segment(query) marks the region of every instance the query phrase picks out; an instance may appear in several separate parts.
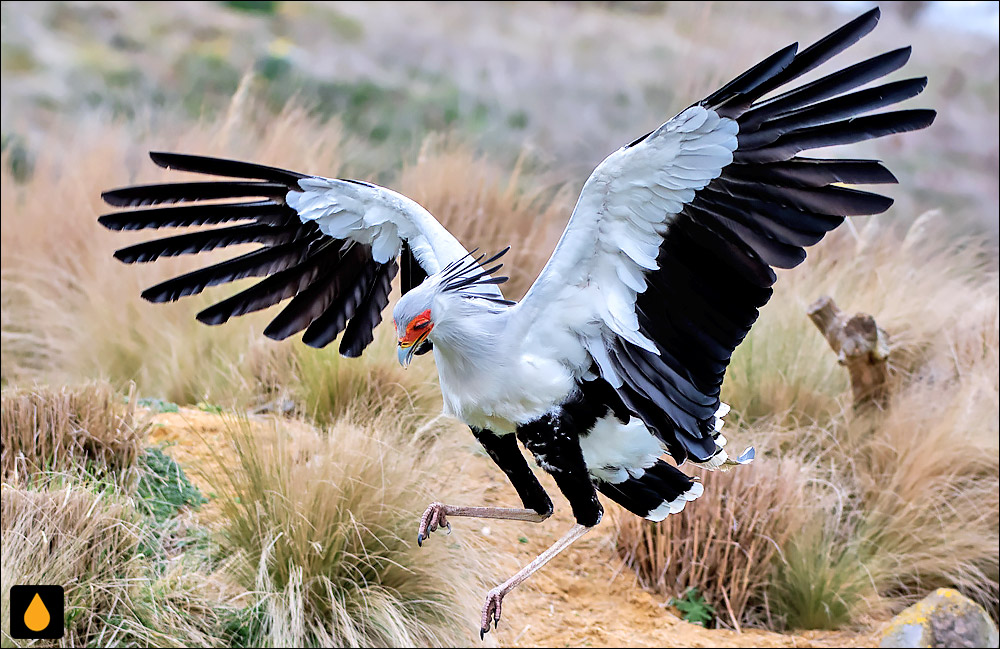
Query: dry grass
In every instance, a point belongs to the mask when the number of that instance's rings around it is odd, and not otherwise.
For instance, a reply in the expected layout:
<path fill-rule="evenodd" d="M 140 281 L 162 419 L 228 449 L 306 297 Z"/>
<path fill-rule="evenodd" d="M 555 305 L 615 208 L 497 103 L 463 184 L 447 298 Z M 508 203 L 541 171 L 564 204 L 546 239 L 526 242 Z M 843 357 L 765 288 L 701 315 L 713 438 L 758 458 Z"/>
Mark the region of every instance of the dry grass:
<path fill-rule="evenodd" d="M 809 470 L 793 460 L 762 459 L 735 472 L 705 474 L 705 494 L 680 515 L 670 516 L 661 523 L 651 523 L 630 515 L 616 516 L 618 550 L 638 574 L 642 583 L 662 593 L 679 595 L 694 587 L 715 609 L 723 622 L 736 628 L 748 623 L 761 623 L 769 613 L 765 605 L 773 560 L 804 525 L 810 514 L 806 485 Z"/>
<path fill-rule="evenodd" d="M 413 434 L 389 414 L 342 419 L 324 431 L 277 422 L 267 431 L 237 421 L 231 432 L 238 464 L 228 466 L 218 490 L 224 494 L 222 552 L 235 558 L 231 565 L 238 582 L 252 593 L 240 628 L 244 643 L 277 646 L 456 646 L 472 641 L 474 611 L 466 605 L 476 601 L 482 571 L 475 554 L 452 543 L 416 548 L 414 514 L 431 502 L 426 486 L 439 466 L 438 456 L 449 453 L 442 441 Z"/>
<path fill-rule="evenodd" d="M 813 249 L 801 267 L 780 273 L 773 297 L 743 344 L 736 351 L 725 378 L 723 399 L 738 406 L 736 415 L 749 422 L 780 415 L 786 424 L 824 422 L 840 413 L 849 397 L 847 377 L 811 322 L 804 316 L 807 306 L 821 295 L 832 295 L 843 311 L 872 313 L 880 326 L 890 333 L 892 371 L 901 379 L 917 373 L 934 375 L 940 380 L 958 379 L 970 358 L 988 352 L 990 327 L 996 328 L 998 287 L 994 253 L 982 240 L 949 238 L 947 219 L 938 212 L 926 213 L 903 231 L 874 218 L 843 226 Z"/>
<path fill-rule="evenodd" d="M 344 358 L 332 346 L 319 351 L 299 346 L 294 355 L 294 379 L 285 385 L 285 389 L 299 405 L 301 413 L 321 425 L 330 425 L 349 412 L 365 412 L 374 420 L 386 414 L 399 418 L 402 425 L 416 426 L 428 415 L 439 411 L 441 400 L 439 388 L 429 360 L 420 359 L 409 369 L 401 368 L 396 357 L 396 341 L 391 324 L 375 330 L 375 340 L 361 359 Z"/>
<path fill-rule="evenodd" d="M 960 383 L 943 384 L 922 379 L 901 392 L 870 434 L 859 440 L 849 471 L 862 514 L 858 535 L 864 551 L 872 556 L 870 564 L 878 590 L 897 603 L 909 604 L 931 589 L 955 586 L 993 612 L 997 612 L 1000 533 L 1000 490 L 997 479 L 1000 452 L 996 364 L 965 367 L 966 375 Z"/>
<path fill-rule="evenodd" d="M 149 558 L 141 550 L 147 532 L 135 510 L 112 490 L 96 493 L 76 486 L 52 491 L 26 491 L 3 485 L 0 502 L 2 512 L 3 646 L 210 646 L 216 644 L 206 631 L 214 624 L 214 610 L 205 600 L 203 580 L 198 584 L 175 567 L 156 577 Z M 9 636 L 9 588 L 14 584 L 63 584 L 66 596 L 66 633 L 60 641 L 22 644 Z"/>
<path fill-rule="evenodd" d="M 93 384 L 75 388 L 58 388 L 36 387 L 32 389 L 4 388 L 2 395 L 2 427 L 0 431 L 2 479 L 5 484 L 24 484 L 37 473 L 88 475 L 114 480 L 125 487 L 134 484 L 145 437 L 144 427 L 136 421 L 134 398 L 128 403 L 107 384 Z"/>

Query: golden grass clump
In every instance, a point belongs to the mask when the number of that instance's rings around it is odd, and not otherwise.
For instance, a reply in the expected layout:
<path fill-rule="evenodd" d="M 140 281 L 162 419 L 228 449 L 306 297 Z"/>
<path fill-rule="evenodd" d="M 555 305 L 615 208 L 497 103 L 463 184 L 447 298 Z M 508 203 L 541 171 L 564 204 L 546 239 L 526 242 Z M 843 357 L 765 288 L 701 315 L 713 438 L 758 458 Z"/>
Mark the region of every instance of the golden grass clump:
<path fill-rule="evenodd" d="M 223 496 L 222 552 L 229 557 L 235 580 L 252 594 L 237 634 L 252 646 L 367 646 L 462 645 L 472 640 L 475 595 L 481 572 L 474 555 L 463 551 L 457 539 L 416 547 L 416 517 L 431 500 L 424 485 L 433 479 L 443 442 L 435 436 L 413 435 L 387 412 L 384 416 L 343 418 L 324 431 L 277 421 L 266 432 L 239 421 L 231 431 L 237 462 L 223 463 L 225 474 L 217 488 Z"/>
<path fill-rule="evenodd" d="M 395 353 L 396 341 L 391 324 L 374 330 L 375 339 L 360 359 L 342 357 L 333 346 L 318 350 L 299 345 L 295 350 L 293 375 L 294 379 L 286 389 L 298 405 L 301 413 L 321 425 L 328 425 L 349 412 L 365 412 L 374 419 L 384 415 L 394 416 L 415 425 L 425 416 L 440 410 L 440 391 L 429 359 L 420 358 L 407 370 L 400 366 Z"/>
<path fill-rule="evenodd" d="M 651 523 L 629 514 L 615 517 L 618 550 L 629 565 L 635 569 L 642 583 L 662 593 L 680 595 L 694 587 L 716 611 L 720 619 L 736 628 L 744 624 L 762 622 L 773 560 L 806 522 L 810 511 L 806 486 L 808 470 L 792 460 L 761 458 L 753 464 L 725 473 L 708 473 L 703 476 L 704 495 L 686 508 L 682 514 L 669 516 L 661 523 Z"/>
<path fill-rule="evenodd" d="M 147 533 L 137 512 L 112 490 L 98 493 L 76 486 L 50 491 L 27 491 L 4 485 L 0 497 L 2 519 L 3 642 L 23 646 L 203 646 L 215 644 L 206 630 L 215 622 L 212 610 L 190 580 L 172 569 L 155 578 L 150 559 L 141 549 Z M 9 637 L 9 588 L 17 584 L 61 584 L 66 589 L 65 635 L 60 641 L 22 644 Z"/>
<path fill-rule="evenodd" d="M 1000 487 L 996 478 L 1000 469 L 1000 432 L 996 364 L 982 363 L 966 367 L 962 382 L 917 381 L 895 397 L 889 409 L 865 437 L 860 434 L 852 464 L 844 466 L 860 500 L 861 522 L 858 534 L 863 551 L 871 556 L 870 569 L 881 592 L 897 605 L 913 603 L 925 593 L 939 587 L 956 587 L 989 610 L 997 610 L 1000 568 Z M 999 349 L 994 339 L 993 353 Z"/>
<path fill-rule="evenodd" d="M 112 479 L 124 486 L 132 485 L 138 474 L 137 464 L 142 452 L 146 429 L 136 420 L 134 398 L 128 401 L 106 384 L 89 384 L 78 387 L 47 388 L 39 386 L 32 389 L 9 387 L 3 389 L 0 439 L 2 476 L 4 483 L 21 484 L 28 482 L 35 473 L 91 475 Z"/>

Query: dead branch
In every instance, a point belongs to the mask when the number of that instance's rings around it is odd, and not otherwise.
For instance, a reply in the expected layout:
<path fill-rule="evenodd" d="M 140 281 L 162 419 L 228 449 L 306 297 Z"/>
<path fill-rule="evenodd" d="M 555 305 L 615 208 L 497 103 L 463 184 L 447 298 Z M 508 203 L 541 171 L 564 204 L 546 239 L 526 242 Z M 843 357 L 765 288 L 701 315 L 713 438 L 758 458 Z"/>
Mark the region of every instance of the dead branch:
<path fill-rule="evenodd" d="M 824 336 L 830 346 L 837 355 L 838 363 L 845 366 L 849 372 L 855 409 L 863 408 L 870 405 L 885 406 L 889 395 L 889 378 L 887 362 L 890 352 L 887 333 L 875 324 L 873 316 L 861 313 L 848 318 L 837 306 L 830 296 L 822 296 L 808 308 L 807 314 Z"/>

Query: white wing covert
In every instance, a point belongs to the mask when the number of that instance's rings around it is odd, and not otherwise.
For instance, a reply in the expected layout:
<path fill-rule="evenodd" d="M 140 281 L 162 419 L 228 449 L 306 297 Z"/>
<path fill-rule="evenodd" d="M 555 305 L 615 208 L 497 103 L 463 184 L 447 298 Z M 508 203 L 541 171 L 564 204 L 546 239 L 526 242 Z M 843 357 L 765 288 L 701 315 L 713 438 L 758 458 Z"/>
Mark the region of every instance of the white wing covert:
<path fill-rule="evenodd" d="M 117 212 L 100 216 L 99 223 L 112 230 L 224 225 L 140 243 L 117 251 L 114 256 L 125 263 L 150 262 L 160 257 L 196 253 L 239 244 L 263 244 L 258 250 L 179 276 L 145 290 L 141 296 L 152 302 L 173 301 L 212 286 L 248 277 L 265 277 L 262 281 L 200 312 L 196 318 L 207 324 L 220 324 L 233 317 L 266 308 L 292 297 L 263 333 L 279 341 L 304 330 L 303 343 L 323 348 L 341 334 L 340 353 L 357 357 L 371 341 L 388 300 L 393 278 L 402 266 L 402 292 L 407 292 L 447 264 L 466 255 L 466 249 L 423 207 L 396 192 L 362 181 L 324 178 L 245 162 L 179 154 L 151 152 L 154 163 L 172 169 L 239 179 L 234 181 L 189 182 L 129 187 L 106 192 L 101 196 L 111 205 L 127 208 L 181 203 L 177 206 Z M 236 202 L 203 202 L 238 198 Z"/>
<path fill-rule="evenodd" d="M 734 349 L 743 340 L 767 300 L 776 277 L 772 267 L 791 268 L 805 260 L 805 247 L 815 244 L 847 216 L 877 214 L 889 208 L 892 199 L 840 185 L 896 182 L 891 173 L 876 161 L 815 159 L 796 155 L 805 150 L 849 143 L 927 127 L 936 115 L 932 110 L 906 110 L 863 115 L 917 95 L 926 86 L 926 78 L 907 79 L 861 90 L 856 89 L 898 69 L 908 60 L 910 48 L 902 48 L 867 60 L 768 99 L 760 98 L 817 67 L 870 32 L 880 17 L 875 8 L 799 53 L 795 44 L 777 52 L 665 124 L 603 160 L 586 182 L 568 225 L 549 262 L 510 318 L 514 338 L 526 340 L 527 353 L 555 355 L 583 381 L 603 377 L 627 406 L 663 441 L 676 461 L 710 459 L 717 450 L 721 382 Z"/>

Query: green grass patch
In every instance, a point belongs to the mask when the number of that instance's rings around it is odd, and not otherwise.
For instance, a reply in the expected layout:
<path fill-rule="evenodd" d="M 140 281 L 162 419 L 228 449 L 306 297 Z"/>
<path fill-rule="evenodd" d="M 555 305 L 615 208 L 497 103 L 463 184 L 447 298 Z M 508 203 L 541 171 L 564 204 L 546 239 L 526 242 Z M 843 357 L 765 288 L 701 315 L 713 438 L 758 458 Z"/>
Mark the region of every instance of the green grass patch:
<path fill-rule="evenodd" d="M 145 470 L 142 474 L 138 483 L 136 496 L 138 509 L 158 522 L 163 522 L 174 516 L 185 507 L 198 508 L 207 501 L 198 489 L 190 482 L 182 468 L 170 457 L 157 448 L 149 448 L 142 459 Z"/>

